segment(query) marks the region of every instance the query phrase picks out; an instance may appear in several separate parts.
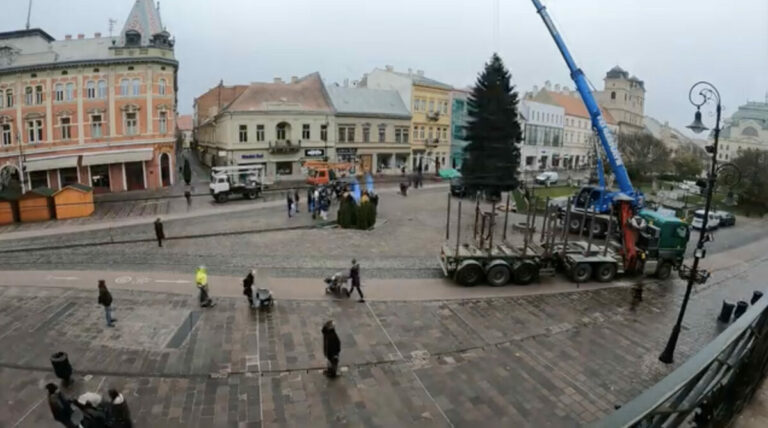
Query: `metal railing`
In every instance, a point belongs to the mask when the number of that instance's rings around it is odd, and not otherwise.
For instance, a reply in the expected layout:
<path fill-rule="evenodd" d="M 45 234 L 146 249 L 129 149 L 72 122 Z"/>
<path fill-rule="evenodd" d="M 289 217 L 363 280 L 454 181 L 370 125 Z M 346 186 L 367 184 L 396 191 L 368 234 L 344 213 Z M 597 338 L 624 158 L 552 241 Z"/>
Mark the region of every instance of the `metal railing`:
<path fill-rule="evenodd" d="M 699 352 L 655 385 L 593 426 L 610 428 L 625 427 L 675 427 L 679 426 L 718 427 L 726 426 L 749 402 L 765 376 L 768 366 L 768 298 L 763 297 L 756 301 L 748 311 Z"/>

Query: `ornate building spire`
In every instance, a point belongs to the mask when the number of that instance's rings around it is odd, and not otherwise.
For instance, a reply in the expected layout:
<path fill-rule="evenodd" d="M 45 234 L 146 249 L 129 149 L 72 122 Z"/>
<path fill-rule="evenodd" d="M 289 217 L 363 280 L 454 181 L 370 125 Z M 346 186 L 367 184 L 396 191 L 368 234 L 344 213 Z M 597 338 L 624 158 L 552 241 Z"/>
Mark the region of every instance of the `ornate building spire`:
<path fill-rule="evenodd" d="M 122 30 L 120 43 L 124 46 L 148 46 L 152 44 L 154 36 L 165 32 L 164 31 L 158 8 L 156 8 L 153 0 L 136 0 Z"/>

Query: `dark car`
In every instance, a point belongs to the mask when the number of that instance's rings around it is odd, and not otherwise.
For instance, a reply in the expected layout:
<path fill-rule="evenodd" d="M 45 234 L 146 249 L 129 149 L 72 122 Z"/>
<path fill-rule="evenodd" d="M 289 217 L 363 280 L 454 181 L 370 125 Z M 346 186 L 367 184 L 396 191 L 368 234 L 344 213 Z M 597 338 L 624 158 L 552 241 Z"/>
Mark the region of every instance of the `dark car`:
<path fill-rule="evenodd" d="M 451 180 L 450 185 L 450 191 L 453 196 L 462 198 L 466 196 L 467 192 L 467 189 L 461 177 L 458 177 Z"/>
<path fill-rule="evenodd" d="M 732 213 L 724 211 L 718 211 L 715 213 L 719 216 L 720 220 L 720 226 L 735 226 L 736 221 L 735 217 Z"/>

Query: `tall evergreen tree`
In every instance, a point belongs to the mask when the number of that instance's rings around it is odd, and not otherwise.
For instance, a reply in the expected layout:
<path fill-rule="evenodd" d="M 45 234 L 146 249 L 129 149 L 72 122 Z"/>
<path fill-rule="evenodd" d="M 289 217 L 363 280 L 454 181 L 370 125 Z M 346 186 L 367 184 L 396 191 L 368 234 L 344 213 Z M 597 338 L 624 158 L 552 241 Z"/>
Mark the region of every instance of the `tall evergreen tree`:
<path fill-rule="evenodd" d="M 462 165 L 462 175 L 467 186 L 471 191 L 484 190 L 494 193 L 516 188 L 519 183 L 517 175 L 520 161 L 520 143 L 522 139 L 522 133 L 517 114 L 518 95 L 510 81 L 510 75 L 499 56 L 494 53 L 479 77 L 468 101 L 468 109 L 469 123 L 467 127 L 467 139 L 470 143 L 465 147 L 465 159 Z"/>

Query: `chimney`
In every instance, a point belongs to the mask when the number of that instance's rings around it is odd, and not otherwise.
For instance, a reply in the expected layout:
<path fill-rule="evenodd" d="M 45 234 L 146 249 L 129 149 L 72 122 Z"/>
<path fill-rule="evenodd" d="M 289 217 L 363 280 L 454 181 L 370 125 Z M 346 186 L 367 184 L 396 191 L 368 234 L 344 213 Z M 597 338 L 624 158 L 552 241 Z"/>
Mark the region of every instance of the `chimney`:
<path fill-rule="evenodd" d="M 548 80 L 546 80 L 544 85 L 545 89 L 550 90 L 551 88 L 551 82 Z"/>
<path fill-rule="evenodd" d="M 274 83 L 277 84 L 282 84 L 283 82 L 281 78 L 279 77 L 275 77 L 273 80 Z"/>
<path fill-rule="evenodd" d="M 554 86 L 555 92 L 560 92 L 560 84 L 555 84 Z"/>
<path fill-rule="evenodd" d="M 394 72 L 394 67 L 391 65 L 386 65 L 385 67 L 386 71 L 392 72 L 393 70 Z"/>
<path fill-rule="evenodd" d="M 95 34 L 94 32 L 94 38 L 99 38 L 101 37 L 101 33 L 100 32 L 96 32 Z"/>
<path fill-rule="evenodd" d="M 417 75 L 420 76 L 424 76 L 424 71 L 422 70 L 417 70 Z"/>
<path fill-rule="evenodd" d="M 65 40 L 72 40 L 72 35 L 70 34 L 66 34 L 65 36 Z"/>
<path fill-rule="evenodd" d="M 291 83 L 297 83 L 298 81 L 298 77 L 296 76 L 291 76 Z"/>
<path fill-rule="evenodd" d="M 345 87 L 345 88 L 349 87 L 349 79 L 347 78 L 345 78 L 343 82 L 343 87 Z"/>
<path fill-rule="evenodd" d="M 82 34 L 78 34 L 77 37 L 77 39 L 80 40 L 85 38 L 85 35 L 81 33 Z"/>

